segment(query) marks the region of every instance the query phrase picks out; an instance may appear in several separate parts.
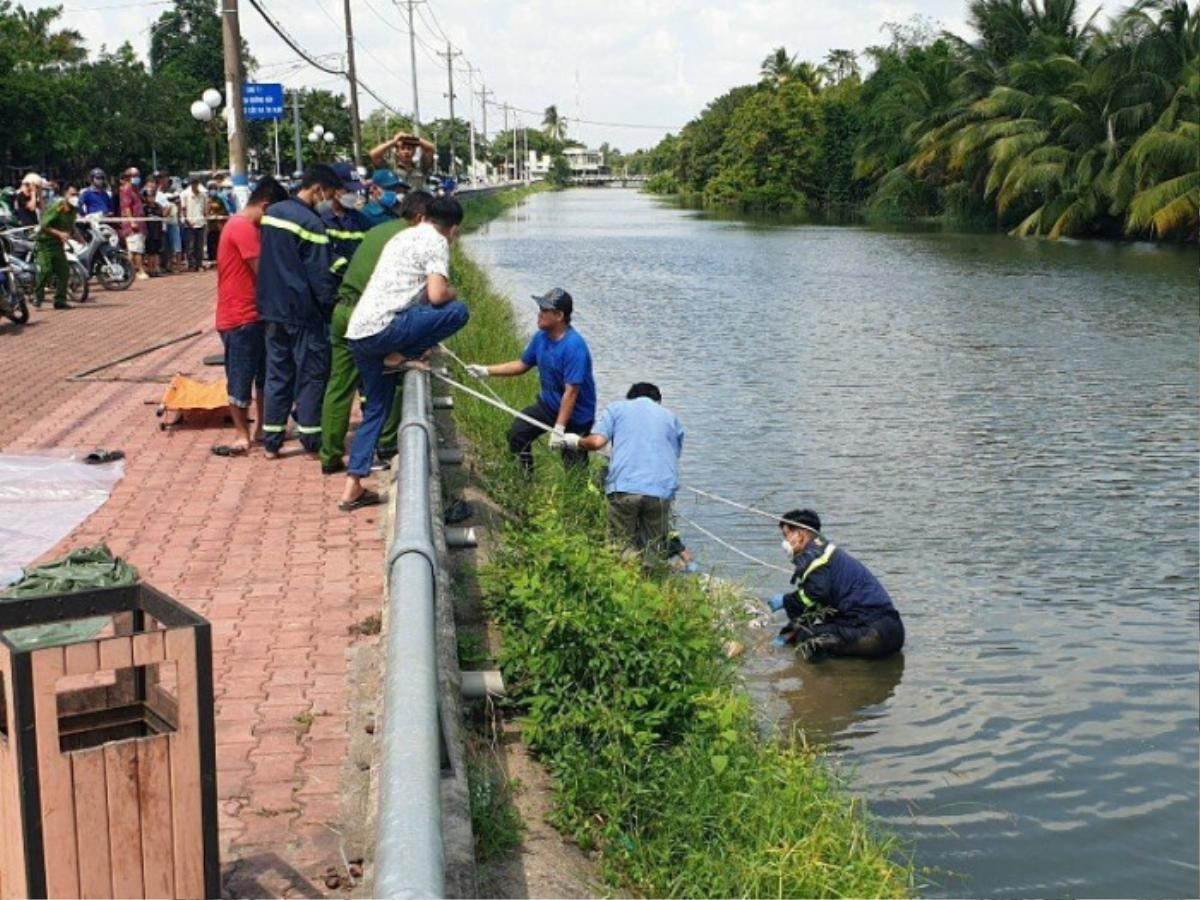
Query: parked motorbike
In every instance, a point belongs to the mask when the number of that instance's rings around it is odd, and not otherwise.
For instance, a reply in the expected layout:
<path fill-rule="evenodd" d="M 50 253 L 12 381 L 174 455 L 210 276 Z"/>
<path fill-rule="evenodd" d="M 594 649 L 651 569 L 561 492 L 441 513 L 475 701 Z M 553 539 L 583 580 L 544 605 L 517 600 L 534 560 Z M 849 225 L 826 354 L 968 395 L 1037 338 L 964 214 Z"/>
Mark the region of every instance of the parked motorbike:
<path fill-rule="evenodd" d="M 127 254 L 119 245 L 116 231 L 110 225 L 83 218 L 77 221 L 77 229 L 87 242 L 71 240 L 68 244 L 68 258 L 78 263 L 89 277 L 95 276 L 104 289 L 112 291 L 126 290 L 134 282 L 135 270 Z"/>
<path fill-rule="evenodd" d="M 24 324 L 29 319 L 29 309 L 24 290 L 19 285 L 16 272 L 9 262 L 9 239 L 5 236 L 0 234 L 0 314 L 18 324 Z"/>
<path fill-rule="evenodd" d="M 26 238 L 13 236 L 8 238 L 10 246 L 9 260 L 17 276 L 17 283 L 21 288 L 27 301 L 36 305 L 35 288 L 39 270 L 36 260 L 36 247 L 33 241 Z M 89 276 L 80 263 L 69 259 L 69 271 L 67 291 L 69 301 L 77 303 L 85 302 L 89 295 Z"/>

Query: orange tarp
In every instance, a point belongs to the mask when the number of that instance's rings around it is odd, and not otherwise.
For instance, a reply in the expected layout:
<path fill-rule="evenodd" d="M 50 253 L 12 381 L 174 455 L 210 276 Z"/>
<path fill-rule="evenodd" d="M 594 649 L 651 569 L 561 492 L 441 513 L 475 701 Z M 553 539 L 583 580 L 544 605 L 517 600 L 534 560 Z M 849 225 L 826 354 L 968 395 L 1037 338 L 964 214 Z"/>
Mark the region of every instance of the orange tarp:
<path fill-rule="evenodd" d="M 173 376 L 162 399 L 162 407 L 169 410 L 213 410 L 228 407 L 228 394 L 225 379 L 214 382 L 201 382 L 178 374 Z"/>

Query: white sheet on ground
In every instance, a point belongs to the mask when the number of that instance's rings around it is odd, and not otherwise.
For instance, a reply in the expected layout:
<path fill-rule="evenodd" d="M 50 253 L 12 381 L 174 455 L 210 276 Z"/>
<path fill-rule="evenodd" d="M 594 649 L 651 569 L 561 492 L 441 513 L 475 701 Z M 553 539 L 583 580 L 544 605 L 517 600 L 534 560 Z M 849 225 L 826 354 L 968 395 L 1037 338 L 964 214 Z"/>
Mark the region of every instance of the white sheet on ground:
<path fill-rule="evenodd" d="M 0 585 L 10 584 L 21 576 L 22 568 L 50 549 L 105 502 L 124 473 L 124 460 L 91 466 L 73 455 L 51 451 L 38 454 L 0 454 Z"/>

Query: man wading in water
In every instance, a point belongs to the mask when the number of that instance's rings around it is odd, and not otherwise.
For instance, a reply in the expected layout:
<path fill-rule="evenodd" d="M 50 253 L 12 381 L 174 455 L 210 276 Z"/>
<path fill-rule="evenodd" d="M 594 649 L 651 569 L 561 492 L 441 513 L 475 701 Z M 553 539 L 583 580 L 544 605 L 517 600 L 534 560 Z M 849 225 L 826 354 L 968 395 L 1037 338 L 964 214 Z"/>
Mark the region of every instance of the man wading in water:
<path fill-rule="evenodd" d="M 822 537 L 820 517 L 813 511 L 797 509 L 784 514 L 779 524 L 784 548 L 792 558 L 795 570 L 791 580 L 796 589 L 788 593 L 775 594 L 768 602 L 772 611 L 785 610 L 790 620 L 775 640 L 776 645 L 795 644 L 799 652 L 809 661 L 821 655 L 883 658 L 901 649 L 905 636 L 902 622 L 887 592 L 875 576 L 860 562 Z"/>

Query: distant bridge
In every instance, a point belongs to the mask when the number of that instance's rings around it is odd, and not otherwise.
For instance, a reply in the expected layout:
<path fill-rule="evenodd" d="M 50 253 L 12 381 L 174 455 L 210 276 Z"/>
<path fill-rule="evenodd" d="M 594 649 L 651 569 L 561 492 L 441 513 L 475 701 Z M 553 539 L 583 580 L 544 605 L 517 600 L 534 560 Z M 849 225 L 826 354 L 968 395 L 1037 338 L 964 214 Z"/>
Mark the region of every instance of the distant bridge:
<path fill-rule="evenodd" d="M 570 184 L 576 186 L 607 186 L 616 185 L 621 187 L 638 186 L 646 181 L 647 177 L 643 175 L 624 175 L 608 173 L 604 174 L 588 174 L 573 175 L 570 180 Z"/>

